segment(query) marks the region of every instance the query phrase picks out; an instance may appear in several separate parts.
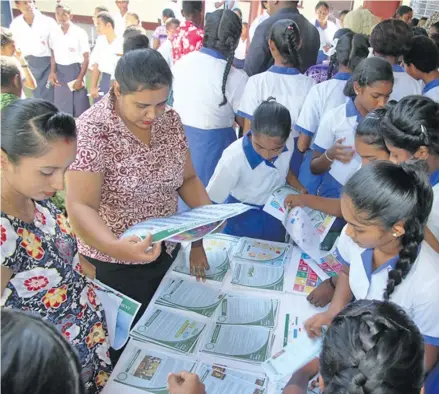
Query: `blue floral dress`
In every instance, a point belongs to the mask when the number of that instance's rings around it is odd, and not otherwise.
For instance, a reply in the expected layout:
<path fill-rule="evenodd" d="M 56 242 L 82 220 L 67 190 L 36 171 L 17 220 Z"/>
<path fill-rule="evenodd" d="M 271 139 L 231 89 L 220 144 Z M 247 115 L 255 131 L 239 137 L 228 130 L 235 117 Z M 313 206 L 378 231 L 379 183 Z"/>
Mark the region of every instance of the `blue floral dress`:
<path fill-rule="evenodd" d="M 54 324 L 75 349 L 82 363 L 82 374 L 88 393 L 97 393 L 101 391 L 112 370 L 109 354 L 109 344 L 103 309 L 92 287 L 85 276 L 80 273 L 79 259 L 75 237 L 65 216 L 49 201 L 35 202 L 35 217 L 33 223 L 26 223 L 17 218 L 1 213 L 1 264 L 12 270 L 13 274 L 2 296 L 1 304 L 7 307 L 31 311 L 37 313 Z"/>

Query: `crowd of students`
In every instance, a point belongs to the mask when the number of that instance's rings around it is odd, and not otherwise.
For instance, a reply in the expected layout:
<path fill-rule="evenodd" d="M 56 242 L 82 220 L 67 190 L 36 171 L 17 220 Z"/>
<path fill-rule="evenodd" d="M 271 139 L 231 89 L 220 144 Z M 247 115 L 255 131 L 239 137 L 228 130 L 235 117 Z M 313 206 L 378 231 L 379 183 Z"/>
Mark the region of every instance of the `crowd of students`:
<path fill-rule="evenodd" d="M 240 10 L 230 10 L 232 1 L 202 18 L 202 1 L 183 1 L 181 21 L 170 8 L 163 11 L 163 24 L 155 30 L 151 44 L 136 15 L 129 12 L 127 1 L 116 1 L 121 14 L 115 19 L 105 7 L 96 7 L 94 21 L 99 35 L 91 54 L 85 31 L 72 23 L 70 7 L 58 2 L 55 22 L 38 11 L 32 1 L 16 1 L 22 15 L 14 20 L 9 30 L 2 28 L 1 50 L 2 274 L 2 374 L 2 388 L 8 392 L 22 394 L 32 385 L 37 393 L 100 393 L 119 355 L 110 348 L 103 309 L 86 276 L 97 279 L 142 303 L 141 316 L 180 249 L 169 243 L 152 245 L 151 236 L 140 242 L 136 237 L 119 238 L 124 231 L 137 222 L 212 203 L 242 202 L 256 208 L 228 221 L 224 233 L 283 242 L 286 234 L 282 224 L 261 209 L 273 190 L 287 183 L 300 192 L 286 198 L 286 208 L 305 206 L 339 217 L 330 232 L 340 235 L 335 250 L 345 269 L 336 279 L 324 281 L 307 299 L 316 306 L 330 305 L 328 310 L 309 319 L 305 324 L 309 336 L 320 335 L 322 326 L 329 326 L 320 357 L 294 374 L 284 393 L 305 393 L 308 380 L 320 370 L 320 386 L 325 393 L 419 393 L 425 382 L 426 394 L 437 391 L 439 343 L 439 48 L 435 42 L 437 14 L 426 21 L 427 31 L 413 24 L 411 7 L 400 7 L 394 18 L 382 21 L 366 32 L 371 13 L 364 8 L 344 14 L 343 27 L 337 31 L 328 19 L 329 5 L 319 1 L 314 25 L 299 13 L 296 1 L 262 1 L 268 15 L 257 19 L 257 27 L 247 33 Z M 205 389 L 197 376 L 184 372 L 169 376 L 170 393 L 203 394 Z M 191 274 L 203 280 L 208 263 L 202 242 L 194 242 L 190 254 Z M 66 190 L 67 219 L 49 200 L 56 192 Z M 36 356 L 36 367 L 27 369 L 24 363 L 30 353 Z M 21 100 L 23 85 L 33 90 L 34 98 Z M 95 104 L 91 105 L 83 77 L 91 70 L 89 93 Z M 12 311 L 8 308 L 32 311 L 44 319 Z M 60 379 L 55 367 L 65 372 L 66 379 Z M 241 44 L 245 56 L 236 52 Z"/>

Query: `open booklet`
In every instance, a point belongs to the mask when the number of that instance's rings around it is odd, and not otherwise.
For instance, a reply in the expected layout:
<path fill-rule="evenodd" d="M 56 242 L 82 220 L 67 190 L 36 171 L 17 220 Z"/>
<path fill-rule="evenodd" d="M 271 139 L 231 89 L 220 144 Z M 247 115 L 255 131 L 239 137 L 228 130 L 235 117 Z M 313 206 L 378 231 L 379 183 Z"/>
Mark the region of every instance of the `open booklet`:
<path fill-rule="evenodd" d="M 216 230 L 228 219 L 239 215 L 253 208 L 244 204 L 213 204 L 199 207 L 185 212 L 167 217 L 150 219 L 139 223 L 129 228 L 121 237 L 125 237 L 133 235 L 143 239 L 151 233 L 154 243 L 163 241 L 165 240 L 178 243 L 185 242 L 193 242 L 200 239 Z"/>

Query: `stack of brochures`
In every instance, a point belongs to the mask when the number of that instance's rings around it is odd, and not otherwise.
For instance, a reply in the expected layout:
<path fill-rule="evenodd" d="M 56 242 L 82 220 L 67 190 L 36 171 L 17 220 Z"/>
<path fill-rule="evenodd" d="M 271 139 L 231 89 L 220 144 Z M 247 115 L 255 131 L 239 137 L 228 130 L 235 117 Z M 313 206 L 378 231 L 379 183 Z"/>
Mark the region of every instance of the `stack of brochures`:
<path fill-rule="evenodd" d="M 268 266 L 256 263 L 253 264 L 236 262 L 233 264 L 232 279 L 231 283 L 234 285 L 241 286 L 253 289 L 279 291 L 283 291 L 284 287 L 284 267 Z"/>

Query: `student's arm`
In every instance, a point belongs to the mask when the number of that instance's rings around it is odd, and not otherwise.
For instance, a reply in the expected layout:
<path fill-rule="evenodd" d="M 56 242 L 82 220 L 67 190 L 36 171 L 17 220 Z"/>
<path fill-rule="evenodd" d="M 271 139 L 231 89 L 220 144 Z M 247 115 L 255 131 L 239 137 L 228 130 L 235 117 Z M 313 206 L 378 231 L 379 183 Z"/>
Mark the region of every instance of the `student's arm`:
<path fill-rule="evenodd" d="M 98 66 L 98 64 L 94 64 L 91 76 L 90 87 L 90 96 L 95 99 L 99 98 L 99 88 L 98 84 L 100 76 L 100 72 Z"/>
<path fill-rule="evenodd" d="M 13 272 L 10 268 L 5 266 L 1 266 L 1 289 L 0 296 L 2 295 L 5 289 L 13 274 Z"/>
<path fill-rule="evenodd" d="M 88 68 L 89 62 L 89 53 L 84 53 L 83 56 L 83 63 L 82 63 L 80 72 L 73 86 L 74 91 L 75 90 L 79 90 L 83 88 L 84 86 L 84 78 Z"/>
<path fill-rule="evenodd" d="M 424 238 L 427 243 L 438 253 L 439 253 L 439 242 L 438 240 L 428 227 L 426 225 Z"/>
<path fill-rule="evenodd" d="M 300 133 L 300 134 L 297 141 L 297 146 L 298 150 L 302 153 L 305 153 L 309 148 L 311 144 L 312 140 L 312 136 L 307 135 L 302 133 Z"/>
<path fill-rule="evenodd" d="M 305 187 L 300 183 L 297 177 L 293 172 L 291 168 L 290 168 L 288 172 L 286 182 L 291 186 L 302 193 L 306 193 L 307 191 Z"/>
<path fill-rule="evenodd" d="M 310 90 L 307 95 L 295 125 L 296 130 L 300 133 L 297 144 L 298 150 L 303 153 L 310 148 L 313 136 L 317 132 L 321 118 L 321 109 L 323 106 L 319 91 L 320 87 L 318 85 L 314 85 Z"/>
<path fill-rule="evenodd" d="M 56 64 L 53 50 L 51 50 L 51 70 L 49 75 L 48 80 L 53 86 L 61 86 L 58 81 L 56 75 Z"/>
<path fill-rule="evenodd" d="M 245 121 L 246 119 L 240 116 L 236 115 L 235 118 L 236 123 L 242 128 L 244 129 L 245 125 Z M 244 133 L 245 135 L 245 130 Z"/>
<path fill-rule="evenodd" d="M 319 369 L 319 361 L 317 357 L 303 367 L 294 373 L 290 379 L 287 385 L 283 390 L 283 394 L 306 394 L 308 391 L 308 385 L 310 380 L 318 373 Z"/>
<path fill-rule="evenodd" d="M 24 57 L 21 52 L 16 49 L 15 54 L 15 56 L 18 61 L 20 65 L 21 70 L 23 74 L 24 80 L 24 86 L 30 90 L 34 90 L 37 86 L 36 80 L 35 79 Z"/>
<path fill-rule="evenodd" d="M 159 39 L 155 38 L 153 38 L 153 49 L 157 50 L 159 48 L 160 44 L 160 43 Z"/>
<path fill-rule="evenodd" d="M 295 195 L 291 194 L 286 197 L 285 202 L 285 208 L 293 208 L 297 206 L 302 207 L 306 207 L 326 213 L 333 216 L 339 217 L 343 217 L 341 211 L 341 204 L 340 199 L 336 198 L 329 198 L 317 196 L 309 194 L 305 194 Z"/>
<path fill-rule="evenodd" d="M 244 119 L 243 134 L 245 135 L 251 128 L 251 120 L 246 118 L 242 118 Z"/>
<path fill-rule="evenodd" d="M 351 146 L 347 146 L 343 145 L 344 139 L 345 138 L 341 138 L 330 148 L 325 151 L 320 152 L 318 151 L 313 151 L 313 158 L 310 165 L 311 171 L 314 174 L 321 174 L 327 172 L 330 168 L 332 163 L 337 160 L 343 163 L 349 163 L 352 159 L 355 152 Z"/>
<path fill-rule="evenodd" d="M 425 365 L 426 371 L 427 373 L 431 371 L 436 365 L 439 361 L 439 347 L 431 344 L 425 344 Z"/>

